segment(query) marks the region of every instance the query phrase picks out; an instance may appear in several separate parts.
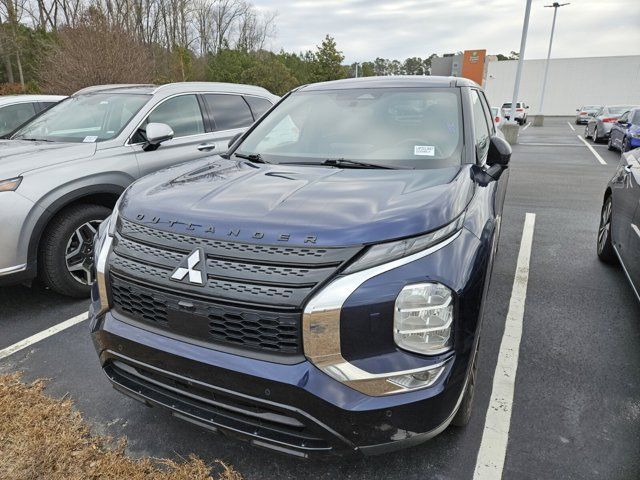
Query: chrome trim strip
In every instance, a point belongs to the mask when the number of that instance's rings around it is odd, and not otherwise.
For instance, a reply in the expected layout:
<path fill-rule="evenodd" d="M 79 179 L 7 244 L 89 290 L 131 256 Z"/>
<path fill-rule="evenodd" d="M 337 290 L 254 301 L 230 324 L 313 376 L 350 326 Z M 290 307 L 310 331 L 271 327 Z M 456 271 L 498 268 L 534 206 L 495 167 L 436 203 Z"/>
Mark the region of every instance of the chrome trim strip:
<path fill-rule="evenodd" d="M 108 297 L 106 279 L 107 260 L 113 243 L 113 237 L 110 236 L 105 232 L 106 237 L 100 251 L 96 265 L 96 273 L 100 302 L 100 311 L 95 314 L 100 315 L 106 312 L 110 307 Z"/>
<path fill-rule="evenodd" d="M 0 269 L 0 276 L 2 276 L 20 272 L 25 271 L 27 267 L 27 264 L 23 264 L 15 266 L 14 266 L 2 269 Z"/>
<path fill-rule="evenodd" d="M 331 377 L 365 394 L 375 396 L 399 393 L 408 390 L 387 381 L 388 377 L 440 369 L 430 383 L 420 388 L 428 387 L 437 381 L 449 359 L 435 365 L 414 370 L 373 374 L 363 370 L 350 363 L 342 356 L 340 344 L 340 316 L 342 307 L 349 296 L 369 279 L 427 256 L 450 244 L 460 236 L 462 229 L 444 241 L 425 250 L 397 260 L 338 278 L 319 291 L 307 304 L 304 310 L 302 324 L 304 353 L 309 361 Z"/>
<path fill-rule="evenodd" d="M 640 237 L 640 228 L 634 224 L 632 222 L 631 226 L 634 232 Z"/>

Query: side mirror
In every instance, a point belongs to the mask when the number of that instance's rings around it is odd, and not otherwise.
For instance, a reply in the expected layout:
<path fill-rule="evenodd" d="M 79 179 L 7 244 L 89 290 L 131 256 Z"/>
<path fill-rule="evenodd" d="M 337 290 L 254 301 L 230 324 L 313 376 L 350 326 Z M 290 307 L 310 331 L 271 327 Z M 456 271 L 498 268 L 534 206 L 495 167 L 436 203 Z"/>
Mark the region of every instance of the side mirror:
<path fill-rule="evenodd" d="M 157 147 L 162 143 L 173 138 L 174 134 L 173 130 L 167 125 L 163 123 L 149 123 L 146 127 L 146 133 L 147 143 L 151 146 Z"/>
<path fill-rule="evenodd" d="M 529 106 L 527 105 L 526 104 L 525 109 L 529 109 Z"/>
<path fill-rule="evenodd" d="M 238 133 L 231 138 L 228 143 L 228 148 L 229 148 L 242 136 L 243 132 L 239 132 L 241 133 Z"/>
<path fill-rule="evenodd" d="M 487 156 L 487 165 L 492 166 L 496 165 L 504 167 L 507 167 L 510 161 L 512 149 L 509 143 L 503 138 L 497 135 L 493 135 L 490 140 L 489 150 Z"/>
<path fill-rule="evenodd" d="M 576 112 L 580 112 L 580 109 L 576 109 Z"/>

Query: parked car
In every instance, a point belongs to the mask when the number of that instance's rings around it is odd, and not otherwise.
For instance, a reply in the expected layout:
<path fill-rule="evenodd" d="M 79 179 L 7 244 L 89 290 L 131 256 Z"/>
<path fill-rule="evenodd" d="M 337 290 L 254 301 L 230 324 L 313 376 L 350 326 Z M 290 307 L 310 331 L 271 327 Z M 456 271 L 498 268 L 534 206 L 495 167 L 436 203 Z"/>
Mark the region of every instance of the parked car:
<path fill-rule="evenodd" d="M 3 138 L 36 115 L 62 100 L 67 96 L 49 95 L 9 95 L 7 96 L 0 96 L 0 138 Z"/>
<path fill-rule="evenodd" d="M 626 152 L 632 149 L 640 147 L 640 107 L 635 107 L 621 115 L 618 119 L 612 126 L 608 142 L 608 147 L 610 151 L 616 149 L 622 152 Z"/>
<path fill-rule="evenodd" d="M 595 144 L 609 137 L 612 126 L 623 113 L 634 107 L 631 105 L 616 105 L 614 106 L 605 106 L 596 112 L 595 116 L 590 118 L 585 129 L 585 138 L 592 138 Z"/>
<path fill-rule="evenodd" d="M 529 107 L 526 103 L 522 102 L 517 102 L 514 117 L 515 121 L 519 124 L 522 125 L 526 123 L 528 116 L 527 109 L 528 111 Z M 505 119 L 508 120 L 510 119 L 512 102 L 507 102 L 502 104 L 502 112 Z"/>
<path fill-rule="evenodd" d="M 576 110 L 577 113 L 575 121 L 576 124 L 584 124 L 588 123 L 589 119 L 597 114 L 596 113 L 603 107 L 600 105 L 586 105 Z"/>
<path fill-rule="evenodd" d="M 203 427 L 243 437 L 255 445 L 296 456 L 355 452 L 370 455 L 420 443 L 442 432 L 449 424 L 464 426 L 470 419 L 476 380 L 477 352 L 484 303 L 498 240 L 511 148 L 493 122 L 485 95 L 476 83 L 460 77 L 364 77 L 303 86 L 290 93 L 236 142 L 227 155 L 170 168 L 135 182 L 123 195 L 113 214 L 100 228 L 95 247 L 97 276 L 92 293 L 90 330 L 104 371 L 117 390 Z"/>
<path fill-rule="evenodd" d="M 598 234 L 597 252 L 600 259 L 606 263 L 617 264 L 621 265 L 636 295 L 640 301 L 640 207 L 640 149 L 636 149 L 627 153 L 623 153 L 617 171 L 609 182 L 605 192 Z"/>
<path fill-rule="evenodd" d="M 135 179 L 165 167 L 225 151 L 230 138 L 243 131 L 275 102 L 277 97 L 259 87 L 209 83 L 180 83 L 160 86 L 149 85 L 103 86 L 87 88 L 62 101 L 17 130 L 9 140 L 0 141 L 0 218 L 4 221 L 0 233 L 0 285 L 28 281 L 38 276 L 55 291 L 72 296 L 87 296 L 94 278 L 92 258 L 93 236 L 99 225 L 110 213 L 119 195 Z"/>
<path fill-rule="evenodd" d="M 491 111 L 495 127 L 497 128 L 501 128 L 505 121 L 505 119 L 500 108 L 496 107 L 491 107 Z"/>

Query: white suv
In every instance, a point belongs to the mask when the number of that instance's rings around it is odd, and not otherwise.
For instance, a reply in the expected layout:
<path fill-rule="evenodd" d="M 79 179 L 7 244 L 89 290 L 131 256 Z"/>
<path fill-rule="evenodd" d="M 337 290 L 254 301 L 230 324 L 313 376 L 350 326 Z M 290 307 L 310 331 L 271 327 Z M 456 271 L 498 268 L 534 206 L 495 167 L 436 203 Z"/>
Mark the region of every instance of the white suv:
<path fill-rule="evenodd" d="M 517 102 L 516 109 L 514 117 L 515 121 L 521 125 L 525 124 L 528 116 L 526 111 L 530 108 L 526 103 L 522 102 Z M 507 102 L 502 105 L 503 114 L 506 120 L 510 119 L 511 110 L 512 102 Z"/>

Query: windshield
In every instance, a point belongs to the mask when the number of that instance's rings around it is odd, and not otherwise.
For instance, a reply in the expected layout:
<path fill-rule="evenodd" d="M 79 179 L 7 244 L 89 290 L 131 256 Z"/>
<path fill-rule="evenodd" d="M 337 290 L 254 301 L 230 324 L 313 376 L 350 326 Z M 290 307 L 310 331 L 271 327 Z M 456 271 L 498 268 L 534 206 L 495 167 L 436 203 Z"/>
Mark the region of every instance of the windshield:
<path fill-rule="evenodd" d="M 600 109 L 601 107 L 602 106 L 592 105 L 586 105 L 588 106 L 584 106 L 581 110 L 586 111 L 596 111 Z"/>
<path fill-rule="evenodd" d="M 259 155 L 265 161 L 275 163 L 321 163 L 328 160 L 351 160 L 373 164 L 410 168 L 436 168 L 461 164 L 462 137 L 460 97 L 457 89 L 419 88 L 379 88 L 314 91 L 294 93 L 273 110 L 245 139 L 236 153 L 243 155 Z"/>
<path fill-rule="evenodd" d="M 634 107 L 632 106 L 615 106 L 611 107 L 608 107 L 609 114 L 620 115 Z"/>
<path fill-rule="evenodd" d="M 102 93 L 80 95 L 69 98 L 56 105 L 20 129 L 13 135 L 12 139 L 37 140 L 63 142 L 97 142 L 111 139 L 118 135 L 124 127 L 149 99 L 149 95 Z"/>

